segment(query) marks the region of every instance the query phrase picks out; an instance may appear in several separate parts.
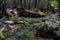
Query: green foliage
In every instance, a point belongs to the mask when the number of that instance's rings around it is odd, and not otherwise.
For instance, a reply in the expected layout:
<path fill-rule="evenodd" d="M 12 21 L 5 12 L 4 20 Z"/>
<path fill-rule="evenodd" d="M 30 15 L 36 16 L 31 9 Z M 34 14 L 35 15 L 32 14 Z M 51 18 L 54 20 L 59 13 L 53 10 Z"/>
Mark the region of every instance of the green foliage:
<path fill-rule="evenodd" d="M 10 20 L 15 21 L 19 21 L 18 17 L 10 17 Z"/>
<path fill-rule="evenodd" d="M 0 32 L 0 38 L 2 39 L 6 38 L 5 37 L 3 33 L 4 32 Z"/>
<path fill-rule="evenodd" d="M 51 6 L 54 7 L 57 5 L 57 1 L 56 0 L 52 0 L 54 1 L 51 1 Z"/>
<path fill-rule="evenodd" d="M 31 33 L 27 31 L 27 33 L 26 31 L 24 36 L 27 37 L 32 37 L 32 34 Z"/>
<path fill-rule="evenodd" d="M 8 34 L 9 36 L 13 36 L 14 34 L 14 29 L 13 29 L 9 31 Z"/>

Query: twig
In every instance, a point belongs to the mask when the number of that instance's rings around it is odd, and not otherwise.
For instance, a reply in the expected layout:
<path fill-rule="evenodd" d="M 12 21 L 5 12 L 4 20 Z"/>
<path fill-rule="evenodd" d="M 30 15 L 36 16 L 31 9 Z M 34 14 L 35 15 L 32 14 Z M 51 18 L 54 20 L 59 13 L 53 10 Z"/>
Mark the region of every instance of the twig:
<path fill-rule="evenodd" d="M 0 31 L 1 33 L 6 27 L 5 25 Z"/>

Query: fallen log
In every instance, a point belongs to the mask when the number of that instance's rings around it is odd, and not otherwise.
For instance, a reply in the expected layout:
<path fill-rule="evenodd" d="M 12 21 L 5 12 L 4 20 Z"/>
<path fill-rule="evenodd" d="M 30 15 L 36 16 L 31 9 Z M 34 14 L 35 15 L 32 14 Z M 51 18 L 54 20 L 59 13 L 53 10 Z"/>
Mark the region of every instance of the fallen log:
<path fill-rule="evenodd" d="M 31 18 L 35 17 L 33 18 L 39 17 L 43 17 L 47 15 L 44 15 L 37 13 L 39 12 L 35 12 L 28 10 L 24 10 L 26 9 L 22 8 L 18 11 L 21 11 L 17 14 L 20 16 L 27 17 L 33 17 Z"/>

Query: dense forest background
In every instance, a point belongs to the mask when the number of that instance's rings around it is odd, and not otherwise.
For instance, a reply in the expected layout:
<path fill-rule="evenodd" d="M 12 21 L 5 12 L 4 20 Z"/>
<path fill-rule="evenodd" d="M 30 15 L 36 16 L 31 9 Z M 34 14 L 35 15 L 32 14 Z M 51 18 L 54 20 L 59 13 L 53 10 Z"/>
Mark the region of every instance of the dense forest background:
<path fill-rule="evenodd" d="M 57 0 L 4 0 L 5 4 L 8 5 L 21 5 L 19 6 L 23 7 L 27 9 L 30 9 L 35 8 L 40 9 L 41 7 L 46 8 L 50 8 L 51 6 L 56 7 L 57 7 Z"/>
<path fill-rule="evenodd" d="M 4 4 L 5 4 L 8 6 L 20 5 L 18 6 L 22 7 L 26 9 L 33 10 L 31 11 L 35 10 L 33 11 L 38 10 L 39 10 L 43 12 L 52 12 L 52 10 L 57 11 L 55 12 L 59 11 L 56 9 L 59 9 L 58 5 L 59 7 L 59 0 L 58 1 L 56 0 L 4 0 Z"/>

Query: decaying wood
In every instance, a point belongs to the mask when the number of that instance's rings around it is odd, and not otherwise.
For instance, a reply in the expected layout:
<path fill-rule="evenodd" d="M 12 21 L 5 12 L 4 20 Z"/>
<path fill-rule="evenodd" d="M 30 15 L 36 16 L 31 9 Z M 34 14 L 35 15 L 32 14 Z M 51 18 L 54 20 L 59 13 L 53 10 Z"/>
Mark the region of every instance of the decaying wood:
<path fill-rule="evenodd" d="M 36 17 L 34 18 L 39 17 L 44 17 L 45 15 L 37 13 L 39 12 L 34 12 L 29 10 L 26 10 L 22 11 L 23 14 L 19 16 L 30 17 Z"/>
<path fill-rule="evenodd" d="M 16 10 L 17 14 L 15 14 L 15 11 L 14 10 L 10 12 L 14 15 L 17 15 L 20 17 L 22 16 L 23 17 L 32 17 L 33 18 L 42 17 L 47 16 L 45 14 L 41 14 L 37 12 L 29 11 L 31 10 L 26 10 L 23 8 L 16 8 L 17 12 Z"/>

